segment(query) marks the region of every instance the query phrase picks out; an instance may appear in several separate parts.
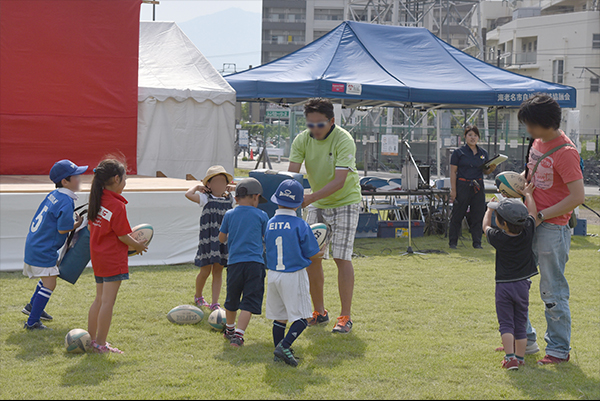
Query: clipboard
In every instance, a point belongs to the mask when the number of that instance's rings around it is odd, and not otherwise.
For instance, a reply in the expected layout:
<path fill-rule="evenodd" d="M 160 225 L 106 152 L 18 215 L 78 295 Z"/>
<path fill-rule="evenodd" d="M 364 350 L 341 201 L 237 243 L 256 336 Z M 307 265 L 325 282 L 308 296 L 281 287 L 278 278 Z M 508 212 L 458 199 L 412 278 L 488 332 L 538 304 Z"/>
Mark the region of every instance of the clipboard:
<path fill-rule="evenodd" d="M 508 159 L 508 156 L 501 154 L 497 154 L 497 155 L 483 163 L 480 167 L 478 168 L 482 170 L 486 170 L 493 164 L 498 165 Z"/>

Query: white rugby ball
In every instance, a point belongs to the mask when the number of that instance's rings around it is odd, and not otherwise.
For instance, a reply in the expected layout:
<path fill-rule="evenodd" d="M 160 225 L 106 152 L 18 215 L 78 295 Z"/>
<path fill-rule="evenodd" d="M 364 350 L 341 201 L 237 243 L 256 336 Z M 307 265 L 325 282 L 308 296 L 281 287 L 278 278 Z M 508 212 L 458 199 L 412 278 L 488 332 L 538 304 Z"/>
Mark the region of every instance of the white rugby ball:
<path fill-rule="evenodd" d="M 91 349 L 91 337 L 87 331 L 82 329 L 74 329 L 69 331 L 65 337 L 65 347 L 67 352 L 72 353 L 84 353 L 90 349 Z"/>
<path fill-rule="evenodd" d="M 149 245 L 153 237 L 154 229 L 150 224 L 141 224 L 132 228 L 132 233 L 130 234 L 136 241 L 144 243 L 147 247 Z M 133 256 L 139 254 L 136 250 L 129 246 L 128 256 Z"/>
<path fill-rule="evenodd" d="M 322 248 L 328 243 L 329 239 L 329 231 L 327 225 L 323 223 L 317 223 L 310 226 L 313 233 L 317 241 L 320 248 Z"/>
<path fill-rule="evenodd" d="M 178 324 L 196 324 L 202 321 L 204 316 L 204 312 L 196 306 L 188 305 L 180 305 L 168 311 L 167 317 L 170 322 Z"/>
<path fill-rule="evenodd" d="M 497 188 L 502 195 L 509 198 L 518 198 L 523 196 L 522 192 L 526 185 L 526 180 L 521 174 L 514 172 L 506 171 L 508 172 L 503 172 L 497 175 L 495 179 L 495 183 Z"/>
<path fill-rule="evenodd" d="M 226 312 L 223 308 L 219 308 L 211 312 L 211 313 L 208 318 L 208 322 L 211 327 L 215 329 L 220 331 L 224 330 L 226 323 Z"/>

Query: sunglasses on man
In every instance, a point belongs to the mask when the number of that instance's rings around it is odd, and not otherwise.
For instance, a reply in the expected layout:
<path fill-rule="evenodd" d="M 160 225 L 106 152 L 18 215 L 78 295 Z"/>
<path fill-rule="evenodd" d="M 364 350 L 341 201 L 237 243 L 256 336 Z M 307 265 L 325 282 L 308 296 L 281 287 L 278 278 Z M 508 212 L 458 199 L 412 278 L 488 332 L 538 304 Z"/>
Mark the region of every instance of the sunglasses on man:
<path fill-rule="evenodd" d="M 326 121 L 326 122 L 313 123 L 307 122 L 306 124 L 307 128 L 311 129 L 318 128 L 325 128 L 329 122 L 330 121 Z"/>

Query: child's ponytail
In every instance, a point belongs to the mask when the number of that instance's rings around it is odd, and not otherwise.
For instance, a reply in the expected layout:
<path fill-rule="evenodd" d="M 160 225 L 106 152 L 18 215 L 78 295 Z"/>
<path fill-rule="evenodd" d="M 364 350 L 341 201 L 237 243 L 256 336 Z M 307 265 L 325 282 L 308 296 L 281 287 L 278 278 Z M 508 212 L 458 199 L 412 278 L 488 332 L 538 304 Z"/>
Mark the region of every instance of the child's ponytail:
<path fill-rule="evenodd" d="M 122 180 L 126 172 L 126 165 L 115 159 L 105 159 L 99 163 L 99 164 L 94 170 L 94 176 L 92 181 L 89 199 L 88 216 L 89 221 L 92 222 L 96 219 L 100 211 L 101 201 L 103 190 L 109 180 L 118 175 Z"/>

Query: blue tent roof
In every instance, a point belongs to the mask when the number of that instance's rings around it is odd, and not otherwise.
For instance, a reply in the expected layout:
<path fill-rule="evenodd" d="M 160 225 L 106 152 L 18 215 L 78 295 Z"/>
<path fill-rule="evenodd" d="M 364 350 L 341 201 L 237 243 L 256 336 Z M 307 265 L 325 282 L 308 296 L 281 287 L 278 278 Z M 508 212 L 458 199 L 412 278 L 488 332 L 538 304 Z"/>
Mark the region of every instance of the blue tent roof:
<path fill-rule="evenodd" d="M 449 45 L 424 28 L 390 26 L 346 21 L 324 36 L 293 53 L 265 65 L 224 77 L 236 91 L 238 101 L 252 101 L 261 100 L 284 103 L 293 103 L 315 96 L 339 99 L 345 104 L 393 105 L 410 103 L 415 104 L 491 106 L 519 106 L 523 100 L 535 93 L 547 93 L 554 97 L 562 107 L 576 107 L 576 91 L 573 87 L 542 81 L 503 70 L 475 58 Z"/>

